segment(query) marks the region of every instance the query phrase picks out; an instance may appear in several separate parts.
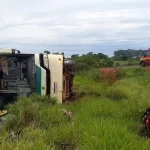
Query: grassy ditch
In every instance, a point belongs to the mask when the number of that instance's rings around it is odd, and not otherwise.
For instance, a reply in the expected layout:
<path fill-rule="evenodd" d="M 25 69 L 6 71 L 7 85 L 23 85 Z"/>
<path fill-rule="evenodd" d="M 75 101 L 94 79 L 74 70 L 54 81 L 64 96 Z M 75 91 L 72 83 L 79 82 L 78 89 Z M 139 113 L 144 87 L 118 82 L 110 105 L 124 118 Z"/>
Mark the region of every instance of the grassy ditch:
<path fill-rule="evenodd" d="M 7 121 L 0 134 L 0 149 L 5 150 L 16 150 L 14 149 L 29 150 L 101 150 L 146 150 L 150 149 L 150 140 L 144 137 L 140 136 L 138 127 L 142 114 L 147 107 L 150 107 L 150 99 L 149 101 L 150 94 L 149 90 L 150 86 L 150 74 L 140 70 L 132 70 L 128 70 L 124 71 L 123 76 L 119 77 L 112 85 L 110 85 L 98 78 L 98 71 L 94 71 L 80 72 L 80 74 L 76 76 L 74 83 L 77 92 L 84 92 L 85 95 L 69 105 L 65 105 L 55 104 L 55 100 L 51 100 L 46 97 L 33 96 L 29 99 L 23 98 L 8 107 L 11 117 L 7 116 L 5 118 Z M 73 119 L 69 120 L 61 111 L 63 109 L 70 110 L 73 114 Z M 12 139 L 9 135 L 11 131 L 15 132 L 22 131 L 20 135 Z"/>

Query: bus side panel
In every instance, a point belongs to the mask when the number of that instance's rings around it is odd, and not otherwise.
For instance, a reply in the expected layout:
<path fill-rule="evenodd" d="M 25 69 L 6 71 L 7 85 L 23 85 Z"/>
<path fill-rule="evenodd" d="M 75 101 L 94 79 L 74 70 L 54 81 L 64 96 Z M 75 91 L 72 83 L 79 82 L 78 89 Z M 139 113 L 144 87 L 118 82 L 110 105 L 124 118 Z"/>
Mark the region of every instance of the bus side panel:
<path fill-rule="evenodd" d="M 36 70 L 36 92 L 41 95 L 46 95 L 46 70 L 40 66 L 40 59 L 39 54 L 35 54 L 35 58 Z"/>
<path fill-rule="evenodd" d="M 50 80 L 50 97 L 54 97 L 57 98 L 58 102 L 58 103 L 62 103 L 62 99 L 63 85 L 63 55 L 60 55 L 48 54 L 49 66 L 51 79 Z"/>

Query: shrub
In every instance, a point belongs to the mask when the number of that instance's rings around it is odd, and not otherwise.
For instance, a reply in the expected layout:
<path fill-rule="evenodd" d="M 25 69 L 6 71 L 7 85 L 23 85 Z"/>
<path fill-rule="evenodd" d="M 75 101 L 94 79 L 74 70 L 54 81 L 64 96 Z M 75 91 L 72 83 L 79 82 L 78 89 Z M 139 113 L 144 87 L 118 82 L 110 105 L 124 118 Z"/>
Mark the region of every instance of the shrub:
<path fill-rule="evenodd" d="M 87 72 L 89 71 L 86 70 L 82 70 L 78 72 L 78 75 L 82 77 L 86 77 L 87 76 Z"/>
<path fill-rule="evenodd" d="M 99 64 L 100 64 L 100 67 L 111 67 L 115 64 L 114 63 L 111 59 L 107 58 L 108 59 L 102 59 Z"/>
<path fill-rule="evenodd" d="M 86 63 L 76 63 L 76 65 L 77 71 L 88 70 L 89 70 L 90 66 Z"/>
<path fill-rule="evenodd" d="M 119 64 L 117 61 L 116 66 L 120 66 L 120 62 Z"/>
<path fill-rule="evenodd" d="M 122 78 L 124 75 L 121 69 L 109 68 L 103 68 L 105 69 L 100 69 L 101 75 L 101 80 L 103 80 L 107 82 L 108 82 L 109 85 L 111 85 L 116 81 Z"/>

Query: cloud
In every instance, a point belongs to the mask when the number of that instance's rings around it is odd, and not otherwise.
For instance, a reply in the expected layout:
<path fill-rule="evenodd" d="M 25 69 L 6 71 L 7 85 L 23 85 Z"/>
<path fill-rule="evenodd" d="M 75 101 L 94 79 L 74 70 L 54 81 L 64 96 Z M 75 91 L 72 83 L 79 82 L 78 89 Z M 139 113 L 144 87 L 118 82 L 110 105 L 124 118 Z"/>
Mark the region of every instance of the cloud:
<path fill-rule="evenodd" d="M 102 52 L 112 54 L 114 50 L 127 47 L 132 48 L 145 48 L 148 46 L 148 42 L 150 35 L 150 13 L 149 6 L 150 2 L 147 0 L 143 3 L 143 0 L 133 0 L 132 2 L 128 0 L 114 0 L 110 1 L 106 0 L 102 2 L 97 0 L 80 0 L 72 1 L 66 0 L 62 1 L 56 0 L 43 0 L 23 1 L 15 0 L 12 2 L 5 0 L 0 7 L 1 11 L 0 18 L 0 47 L 4 46 L 7 47 L 20 48 L 24 51 L 26 49 L 31 49 L 35 52 L 43 51 L 43 49 L 48 49 L 54 51 L 65 51 L 69 54 L 74 53 L 79 53 L 91 51 L 98 52 Z M 9 12 L 7 8 L 9 4 Z"/>

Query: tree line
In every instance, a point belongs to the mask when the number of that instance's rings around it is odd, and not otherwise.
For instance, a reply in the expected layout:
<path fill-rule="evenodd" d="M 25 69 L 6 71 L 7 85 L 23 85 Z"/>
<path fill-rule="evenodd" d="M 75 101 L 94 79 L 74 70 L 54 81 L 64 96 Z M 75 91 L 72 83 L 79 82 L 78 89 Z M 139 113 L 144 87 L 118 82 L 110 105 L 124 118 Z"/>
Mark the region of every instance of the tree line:
<path fill-rule="evenodd" d="M 117 61 L 126 61 L 127 63 L 127 65 L 132 65 L 138 62 L 140 57 L 144 55 L 147 50 L 137 50 L 130 49 L 126 50 L 120 50 L 114 51 L 114 55 L 113 57 L 109 57 L 109 56 L 102 53 L 96 53 L 96 54 L 92 52 L 88 52 L 87 54 L 81 54 L 83 55 L 75 54 L 71 55 L 71 58 L 67 58 L 73 60 L 76 62 L 77 70 L 79 71 L 84 70 L 88 70 L 92 68 L 97 68 L 108 67 L 119 66 L 124 64 L 119 64 L 121 63 Z M 52 54 L 63 54 L 65 58 L 64 52 L 58 53 L 60 52 L 55 52 Z M 49 51 L 45 51 L 45 53 L 50 53 Z"/>
<path fill-rule="evenodd" d="M 78 54 L 71 55 L 71 59 L 75 61 L 76 63 L 77 69 L 78 71 L 83 70 L 87 70 L 93 68 L 109 67 L 112 67 L 114 64 L 114 62 L 106 55 L 102 53 L 93 54 L 95 53 L 92 52 L 88 52 L 90 53 L 84 54 L 82 56 L 78 56 L 80 55 Z"/>
<path fill-rule="evenodd" d="M 139 49 L 141 50 L 128 49 L 126 50 L 120 50 L 114 51 L 114 56 L 117 57 L 125 57 L 130 58 L 139 57 L 143 56 L 146 52 L 148 50 L 143 50 Z"/>

